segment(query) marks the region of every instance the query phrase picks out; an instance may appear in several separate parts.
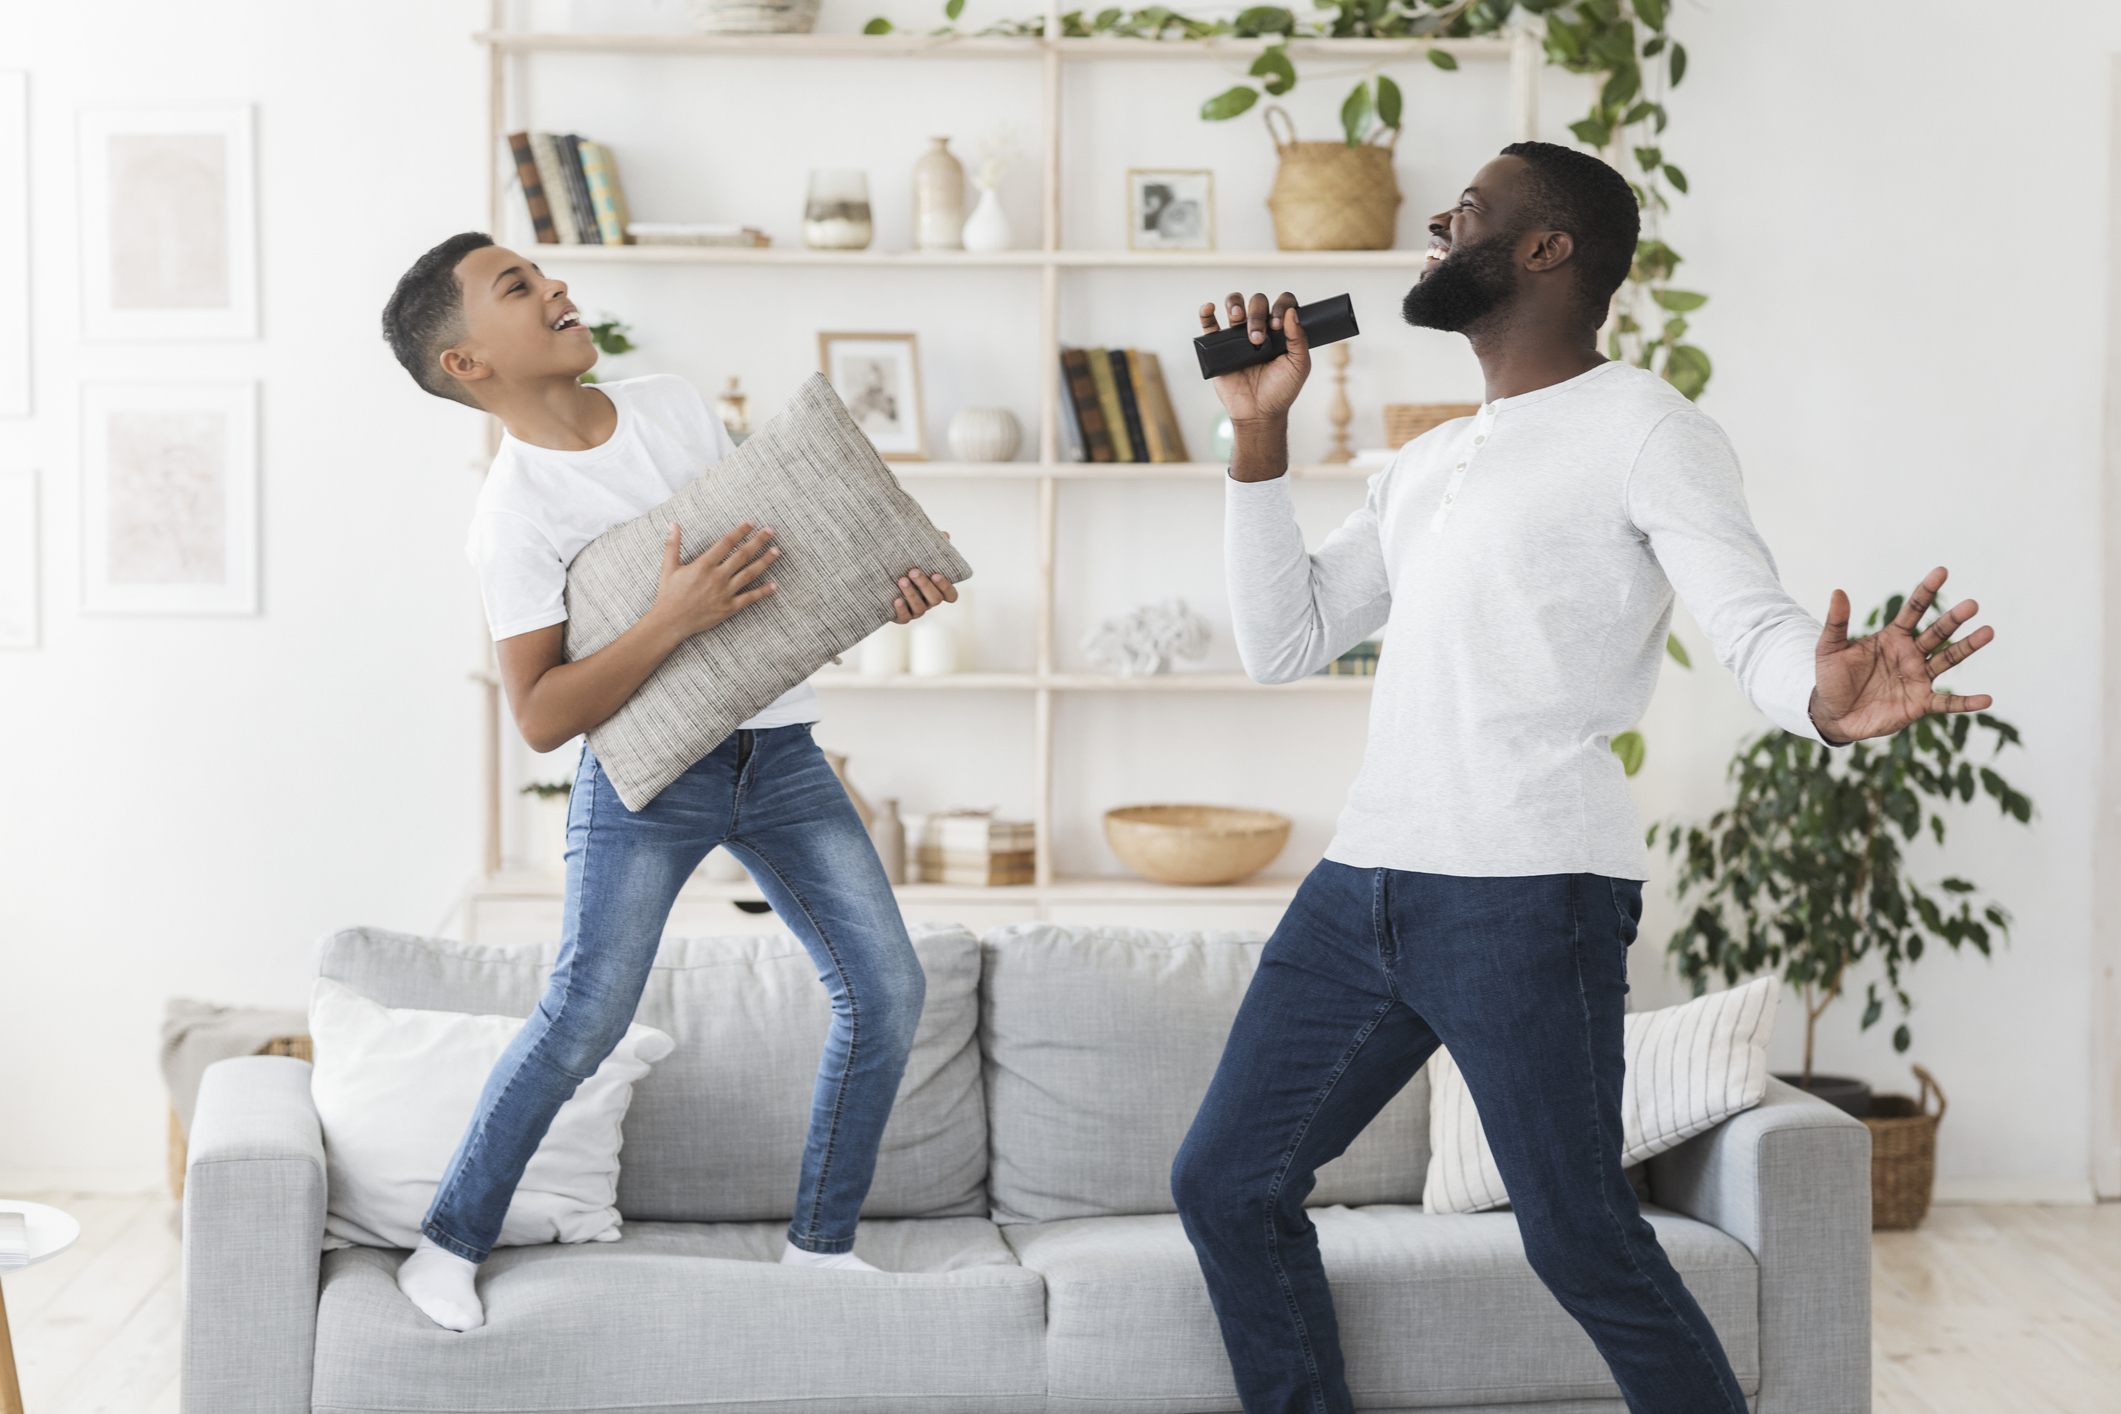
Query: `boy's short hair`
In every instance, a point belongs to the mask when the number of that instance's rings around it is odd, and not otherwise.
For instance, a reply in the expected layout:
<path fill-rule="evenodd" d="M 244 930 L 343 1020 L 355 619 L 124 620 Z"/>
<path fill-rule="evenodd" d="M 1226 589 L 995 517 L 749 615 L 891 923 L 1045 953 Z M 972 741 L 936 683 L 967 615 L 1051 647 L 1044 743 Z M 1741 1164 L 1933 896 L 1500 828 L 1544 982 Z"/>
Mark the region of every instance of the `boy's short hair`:
<path fill-rule="evenodd" d="M 462 385 L 439 368 L 438 353 L 461 341 L 468 332 L 463 303 L 463 289 L 455 268 L 469 252 L 495 244 L 488 234 L 473 231 L 454 235 L 421 255 L 399 280 L 382 313 L 383 334 L 396 358 L 426 392 L 475 407 L 479 406 Z"/>

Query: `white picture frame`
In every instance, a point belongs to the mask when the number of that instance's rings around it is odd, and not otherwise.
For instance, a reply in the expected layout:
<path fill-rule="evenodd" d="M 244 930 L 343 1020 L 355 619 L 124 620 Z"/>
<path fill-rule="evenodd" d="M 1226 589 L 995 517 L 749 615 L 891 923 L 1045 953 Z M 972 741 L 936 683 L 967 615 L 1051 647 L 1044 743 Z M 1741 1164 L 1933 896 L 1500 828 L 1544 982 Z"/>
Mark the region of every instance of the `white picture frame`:
<path fill-rule="evenodd" d="M 81 488 L 82 610 L 89 614 L 250 615 L 258 612 L 258 384 L 246 382 L 186 384 L 89 384 L 82 389 L 82 484 Z"/>
<path fill-rule="evenodd" d="M 245 102 L 182 108 L 85 108 L 79 113 L 80 229 L 84 336 L 91 341 L 240 340 L 258 338 L 258 285 L 252 105 Z"/>
<path fill-rule="evenodd" d="M 0 649 L 33 649 L 39 645 L 40 614 L 39 610 L 40 560 L 38 477 L 34 470 L 0 469 Z"/>
<path fill-rule="evenodd" d="M 32 411 L 32 372 L 29 286 L 28 77 L 24 71 L 0 71 L 0 417 L 27 417 Z"/>
<path fill-rule="evenodd" d="M 1215 249 L 1215 215 L 1212 170 L 1130 169 L 1127 174 L 1128 248 L 1133 251 L 1211 251 Z"/>
<path fill-rule="evenodd" d="M 886 460 L 927 460 L 929 456 L 915 333 L 834 333 L 819 333 L 820 367 L 856 422 Z"/>

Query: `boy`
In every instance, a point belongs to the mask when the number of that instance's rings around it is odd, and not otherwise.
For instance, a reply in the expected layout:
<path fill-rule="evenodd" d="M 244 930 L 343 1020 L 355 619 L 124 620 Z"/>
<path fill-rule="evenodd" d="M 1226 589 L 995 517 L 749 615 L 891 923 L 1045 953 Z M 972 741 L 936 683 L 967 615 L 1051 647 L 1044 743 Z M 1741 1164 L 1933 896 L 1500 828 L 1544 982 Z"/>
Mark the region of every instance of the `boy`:
<path fill-rule="evenodd" d="M 609 1054 L 631 1022 L 677 890 L 717 843 L 736 854 L 815 961 L 834 1005 L 783 1263 L 875 1271 L 851 1253 L 858 1216 L 924 1001 L 925 982 L 887 878 L 861 823 L 810 733 L 819 715 L 813 688 L 801 683 L 747 722 L 638 813 L 628 812 L 586 745 L 570 797 L 562 947 L 544 999 L 494 1069 L 424 1221 L 422 1241 L 397 1274 L 406 1297 L 441 1327 L 464 1332 L 484 1323 L 473 1278 L 497 1237 L 517 1182 L 560 1106 Z M 568 562 L 603 531 L 653 509 L 734 449 L 728 434 L 691 385 L 668 375 L 583 386 L 598 350 L 561 283 L 481 233 L 462 233 L 429 250 L 402 278 L 383 312 L 384 337 L 423 390 L 493 413 L 507 429 L 478 500 L 467 550 L 477 569 L 508 702 L 526 743 L 546 753 L 608 719 L 679 644 L 774 592 L 772 529 L 741 523 L 688 564 L 681 561 L 678 525 L 669 526 L 656 602 L 640 621 L 599 653 L 563 663 L 564 588 Z M 899 581 L 894 618 L 903 624 L 958 596 L 949 582 L 915 569 Z"/>

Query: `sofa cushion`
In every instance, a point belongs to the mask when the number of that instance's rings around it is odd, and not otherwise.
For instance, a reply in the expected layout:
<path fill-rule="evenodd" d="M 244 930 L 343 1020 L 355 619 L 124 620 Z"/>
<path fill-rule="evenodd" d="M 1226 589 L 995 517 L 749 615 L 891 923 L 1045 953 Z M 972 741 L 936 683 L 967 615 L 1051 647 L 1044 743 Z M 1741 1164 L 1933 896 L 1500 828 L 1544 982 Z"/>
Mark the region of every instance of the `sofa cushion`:
<path fill-rule="evenodd" d="M 743 1221 L 790 1218 L 817 1066 L 830 1020 L 829 1000 L 803 947 L 788 936 L 664 939 L 635 1017 L 670 1036 L 676 1046 L 636 1087 L 624 1127 L 617 1206 L 626 1220 Z M 892 1115 L 885 1131 L 864 1217 L 934 1217 L 985 1214 L 986 1133 L 976 1032 L 980 949 L 972 934 L 954 925 L 916 925 L 913 940 L 927 977 L 926 1005 Z M 539 1001 L 558 946 L 495 948 L 360 928 L 325 938 L 317 971 L 385 1005 L 527 1016 Z"/>
<path fill-rule="evenodd" d="M 1440 1215 L 1395 1205 L 1313 1210 L 1356 1406 L 1375 1409 L 1613 1399 L 1618 1391 L 1588 1337 L 1539 1282 L 1525 1258 L 1512 1214 Z M 1190 1414 L 1239 1408 L 1230 1369 L 1197 1260 L 1175 1215 L 1085 1219 L 1002 1229 L 1022 1263 L 1047 1282 L 1047 1364 L 1050 1395 L 1075 1407 L 1122 1406 L 1137 1414 Z M 1744 1245 L 1703 1223 L 1646 1208 L 1661 1243 L 1716 1328 L 1746 1392 L 1758 1388 L 1757 1265 Z"/>
<path fill-rule="evenodd" d="M 511 1411 L 533 1414 L 654 1410 L 661 1414 L 741 1408 L 747 1414 L 1004 1414 L 1044 1410 L 1043 1299 L 1040 1278 L 1020 1268 L 990 1222 L 968 1219 L 863 1222 L 856 1250 L 887 1271 L 877 1275 L 784 1268 L 777 1263 L 784 1230 L 775 1223 L 712 1225 L 628 1223 L 618 1243 L 502 1249 L 482 1267 L 478 1281 L 487 1324 L 463 1335 L 442 1330 L 416 1311 L 395 1287 L 396 1252 L 356 1249 L 326 1254 L 321 1275 L 313 1397 L 315 1414 Z"/>
<path fill-rule="evenodd" d="M 1210 1082 L 1264 943 L 1263 934 L 1163 932 L 1121 928 L 1024 924 L 993 930 L 984 940 L 981 1022 L 992 1150 L 990 1182 L 994 1217 L 1004 1223 L 1175 1211 L 1168 1182 L 1171 1164 Z M 1418 1201 L 1427 1162 L 1427 1077 L 1418 1075 L 1340 1158 L 1321 1168 L 1310 1202 L 1315 1205 Z"/>

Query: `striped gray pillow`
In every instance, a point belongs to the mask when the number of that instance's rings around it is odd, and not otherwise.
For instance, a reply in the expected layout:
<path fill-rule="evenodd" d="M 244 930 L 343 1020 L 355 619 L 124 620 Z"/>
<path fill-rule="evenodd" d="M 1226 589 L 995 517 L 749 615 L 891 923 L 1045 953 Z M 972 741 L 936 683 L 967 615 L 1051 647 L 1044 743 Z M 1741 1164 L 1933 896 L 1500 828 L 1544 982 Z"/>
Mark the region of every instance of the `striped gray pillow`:
<path fill-rule="evenodd" d="M 589 743 L 628 810 L 638 811 L 747 719 L 892 618 L 897 578 L 916 567 L 961 583 L 973 570 L 908 496 L 822 375 L 811 376 L 783 411 L 727 458 L 651 512 L 606 531 L 578 554 L 567 573 L 564 655 L 571 662 L 606 647 L 650 609 L 656 596 L 666 527 L 676 520 L 688 562 L 743 520 L 772 527 L 783 554 L 772 570 L 778 591 L 680 646 L 615 714 L 588 733 Z"/>

